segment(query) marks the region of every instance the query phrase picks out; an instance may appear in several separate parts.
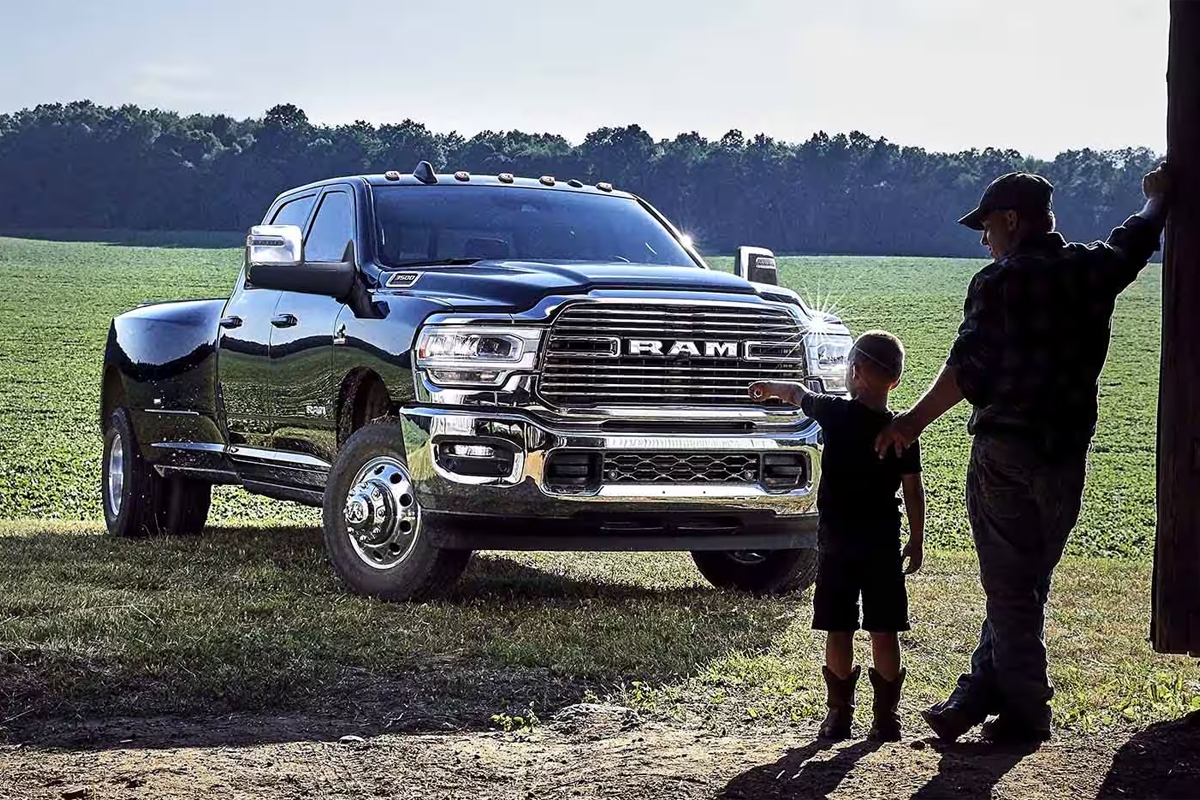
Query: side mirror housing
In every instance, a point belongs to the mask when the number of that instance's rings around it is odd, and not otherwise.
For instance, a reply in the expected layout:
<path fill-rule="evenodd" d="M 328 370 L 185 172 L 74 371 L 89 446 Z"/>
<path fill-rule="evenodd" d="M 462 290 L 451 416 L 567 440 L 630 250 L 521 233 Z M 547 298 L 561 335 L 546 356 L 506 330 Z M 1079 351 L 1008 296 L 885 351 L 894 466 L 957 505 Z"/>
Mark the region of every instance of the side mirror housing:
<path fill-rule="evenodd" d="M 740 246 L 736 251 L 734 270 L 736 275 L 750 282 L 773 285 L 778 285 L 778 273 L 774 253 L 770 250 L 760 247 Z"/>
<path fill-rule="evenodd" d="M 297 225 L 260 225 L 251 228 L 246 238 L 246 256 L 247 274 L 251 284 L 263 288 L 330 296 L 341 300 L 350 294 L 355 279 L 352 243 L 347 245 L 346 254 L 341 262 L 305 262 L 302 232 Z"/>
<path fill-rule="evenodd" d="M 248 267 L 267 266 L 294 267 L 304 263 L 302 230 L 296 225 L 258 225 L 251 228 L 246 239 L 246 262 Z"/>

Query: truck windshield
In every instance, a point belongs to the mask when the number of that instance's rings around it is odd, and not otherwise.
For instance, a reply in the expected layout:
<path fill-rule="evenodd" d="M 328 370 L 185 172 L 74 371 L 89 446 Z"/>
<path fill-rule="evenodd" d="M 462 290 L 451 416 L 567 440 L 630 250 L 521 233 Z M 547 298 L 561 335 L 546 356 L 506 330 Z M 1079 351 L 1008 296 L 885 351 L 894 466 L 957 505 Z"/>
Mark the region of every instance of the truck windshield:
<path fill-rule="evenodd" d="M 666 227 L 633 198 L 518 187 L 482 186 L 398 186 L 377 188 L 374 193 L 381 261 L 389 266 L 441 263 L 467 263 L 473 260 L 500 259 L 536 261 L 586 261 L 699 267 Z"/>

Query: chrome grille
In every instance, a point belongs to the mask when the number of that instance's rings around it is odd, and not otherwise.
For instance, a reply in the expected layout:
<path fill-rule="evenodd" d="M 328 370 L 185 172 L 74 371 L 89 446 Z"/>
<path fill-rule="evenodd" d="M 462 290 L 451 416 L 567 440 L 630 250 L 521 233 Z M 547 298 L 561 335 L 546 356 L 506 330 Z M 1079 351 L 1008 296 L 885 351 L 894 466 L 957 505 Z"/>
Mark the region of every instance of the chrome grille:
<path fill-rule="evenodd" d="M 688 484 L 705 483 L 756 483 L 759 479 L 759 456 L 755 454 L 682 452 L 676 453 L 635 453 L 606 453 L 604 459 L 604 481 L 609 484 L 648 483 Z"/>
<path fill-rule="evenodd" d="M 571 408 L 604 405 L 670 405 L 733 406 L 754 405 L 746 391 L 756 380 L 799 380 L 805 375 L 803 335 L 798 319 L 783 309 L 751 304 L 698 305 L 602 303 L 578 303 L 565 307 L 553 322 L 543 362 L 539 393 L 550 406 Z M 636 350 L 637 343 L 661 344 L 661 356 Z"/>

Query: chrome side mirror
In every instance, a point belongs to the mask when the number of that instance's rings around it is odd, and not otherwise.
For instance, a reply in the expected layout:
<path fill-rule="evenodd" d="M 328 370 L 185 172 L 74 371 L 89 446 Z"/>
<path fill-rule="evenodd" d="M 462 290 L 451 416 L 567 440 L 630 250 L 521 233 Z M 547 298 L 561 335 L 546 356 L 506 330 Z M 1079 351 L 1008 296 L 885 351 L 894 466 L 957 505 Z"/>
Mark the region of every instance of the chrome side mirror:
<path fill-rule="evenodd" d="M 744 246 L 737 248 L 734 267 L 735 275 L 751 282 L 772 285 L 778 285 L 778 274 L 775 257 L 772 251 L 764 248 Z"/>
<path fill-rule="evenodd" d="M 258 225 L 251 228 L 246 239 L 246 262 L 248 267 L 261 266 L 278 266 L 282 267 L 299 266 L 304 262 L 302 230 L 296 225 Z"/>

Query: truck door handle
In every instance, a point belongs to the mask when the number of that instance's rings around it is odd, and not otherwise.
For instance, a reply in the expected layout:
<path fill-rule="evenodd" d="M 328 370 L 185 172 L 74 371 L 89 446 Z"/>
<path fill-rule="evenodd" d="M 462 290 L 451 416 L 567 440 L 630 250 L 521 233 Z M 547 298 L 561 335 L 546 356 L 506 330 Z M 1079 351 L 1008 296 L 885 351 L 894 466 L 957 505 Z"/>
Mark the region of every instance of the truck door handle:
<path fill-rule="evenodd" d="M 241 316 L 231 315 L 222 318 L 219 322 L 221 327 L 227 329 L 235 329 L 240 327 L 243 323 Z"/>
<path fill-rule="evenodd" d="M 272 325 L 278 328 L 294 327 L 298 322 L 298 318 L 291 314 L 285 313 L 274 316 L 271 321 Z"/>

